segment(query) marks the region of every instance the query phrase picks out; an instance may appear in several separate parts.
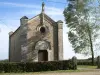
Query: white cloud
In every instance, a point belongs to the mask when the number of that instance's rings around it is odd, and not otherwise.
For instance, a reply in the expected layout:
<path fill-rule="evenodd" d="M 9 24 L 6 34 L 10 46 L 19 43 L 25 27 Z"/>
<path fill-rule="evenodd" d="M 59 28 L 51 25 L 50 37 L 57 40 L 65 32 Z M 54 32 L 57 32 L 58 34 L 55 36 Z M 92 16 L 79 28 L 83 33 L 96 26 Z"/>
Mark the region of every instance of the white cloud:
<path fill-rule="evenodd" d="M 8 51 L 9 45 L 8 47 L 9 39 L 9 35 L 8 34 L 11 30 L 9 27 L 3 24 L 0 24 L 0 60 L 4 59 L 8 59 Z M 14 30 L 16 27 L 13 27 Z"/>
<path fill-rule="evenodd" d="M 4 59 L 8 59 L 8 54 L 9 50 L 8 52 L 9 48 L 9 32 L 11 31 L 15 31 L 18 27 L 17 23 L 18 25 L 18 21 L 10 20 L 6 20 L 6 22 L 5 22 L 1 20 L 0 21 L 0 60 Z M 17 25 L 14 25 L 15 24 Z"/>
<path fill-rule="evenodd" d="M 63 2 L 60 0 L 46 0 L 49 2 L 58 3 L 62 4 L 60 3 L 65 4 L 67 3 L 67 0 L 63 0 Z"/>
<path fill-rule="evenodd" d="M 6 6 L 10 6 L 11 9 L 11 5 L 13 7 L 19 7 L 26 8 L 30 8 L 28 9 L 23 9 L 19 11 L 19 10 L 15 12 L 14 11 L 9 13 L 6 13 L 4 17 L 3 15 L 3 18 L 9 20 L 10 19 L 14 20 L 12 19 L 17 19 L 17 20 L 21 18 L 21 17 L 25 15 L 28 16 L 33 16 L 34 14 L 34 16 L 40 13 L 41 13 L 41 5 L 33 4 L 35 5 L 27 4 L 16 3 L 8 2 L 0 2 L 0 6 L 5 5 Z M 59 8 L 51 6 L 45 6 L 45 13 L 46 13 L 51 16 L 63 16 L 63 9 L 61 8 Z M 16 15 L 15 16 L 15 14 L 16 14 Z"/>
<path fill-rule="evenodd" d="M 73 50 L 72 52 L 72 48 L 70 43 L 69 43 L 67 34 L 68 28 L 64 26 L 63 27 L 63 43 L 64 55 L 64 59 L 68 59 L 73 57 L 74 55 L 75 57 L 75 54 Z"/>
<path fill-rule="evenodd" d="M 41 5 L 33 4 L 35 5 L 27 4 L 18 3 L 8 2 L 0 2 L 0 6 L 4 5 L 8 6 L 6 5 L 10 6 L 17 7 L 30 8 L 41 9 Z M 46 9 L 48 10 L 52 10 L 59 11 L 59 8 L 49 6 L 45 6 Z M 34 11 L 35 11 L 35 10 L 34 9 Z"/>
<path fill-rule="evenodd" d="M 7 6 L 19 7 L 32 8 L 41 8 L 37 5 L 31 5 L 18 3 L 8 2 L 0 2 L 0 5 L 7 5 L 5 6 L 9 5 Z"/>
<path fill-rule="evenodd" d="M 58 17 L 56 16 L 62 16 L 63 18 L 63 11 L 61 9 L 57 10 L 59 9 L 55 10 L 54 11 L 54 7 L 53 9 L 45 9 L 46 11 L 45 12 L 46 14 L 54 17 L 54 16 Z M 23 14 L 30 15 L 36 15 L 42 12 L 40 11 L 42 10 L 35 10 L 37 11 L 31 10 L 29 11 L 25 10 L 24 13 L 22 11 Z"/>

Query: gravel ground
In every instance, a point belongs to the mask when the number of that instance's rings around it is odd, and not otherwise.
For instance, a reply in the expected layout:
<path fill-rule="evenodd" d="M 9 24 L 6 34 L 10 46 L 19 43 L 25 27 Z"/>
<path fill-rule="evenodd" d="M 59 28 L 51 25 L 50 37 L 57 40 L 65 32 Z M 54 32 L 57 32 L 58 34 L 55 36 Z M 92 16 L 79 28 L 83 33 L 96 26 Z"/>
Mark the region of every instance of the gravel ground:
<path fill-rule="evenodd" d="M 100 71 L 98 72 L 78 72 L 66 73 L 53 73 L 41 74 L 33 74 L 36 75 L 100 75 Z M 31 75 L 30 73 L 29 75 Z"/>

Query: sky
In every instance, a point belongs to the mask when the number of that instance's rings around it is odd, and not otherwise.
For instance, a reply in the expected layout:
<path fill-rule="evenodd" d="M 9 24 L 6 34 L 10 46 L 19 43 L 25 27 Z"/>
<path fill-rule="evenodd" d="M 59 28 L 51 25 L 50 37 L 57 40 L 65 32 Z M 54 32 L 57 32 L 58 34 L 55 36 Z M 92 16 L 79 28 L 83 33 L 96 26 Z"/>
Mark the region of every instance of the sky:
<path fill-rule="evenodd" d="M 7 59 L 8 59 L 9 45 L 9 37 L 8 33 L 11 31 L 15 31 L 20 25 L 20 18 L 23 16 L 28 16 L 26 17 L 31 18 L 39 14 L 40 12 L 41 14 L 41 8 L 42 0 L 0 0 L 0 10 L 1 8 L 0 13 L 0 60 Z M 79 59 L 89 58 L 87 57 L 89 56 L 85 56 L 80 54 L 75 54 L 71 46 L 71 45 L 68 40 L 68 34 L 67 36 L 68 28 L 66 26 L 63 13 L 64 9 L 67 5 L 67 4 L 66 0 L 62 0 L 64 1 L 62 3 L 61 0 L 44 0 L 45 4 L 45 13 L 49 16 L 54 20 L 56 21 L 61 20 L 64 22 L 63 27 L 63 51 L 64 49 L 63 55 L 65 60 L 68 59 L 73 58 L 71 57 L 75 56 Z"/>

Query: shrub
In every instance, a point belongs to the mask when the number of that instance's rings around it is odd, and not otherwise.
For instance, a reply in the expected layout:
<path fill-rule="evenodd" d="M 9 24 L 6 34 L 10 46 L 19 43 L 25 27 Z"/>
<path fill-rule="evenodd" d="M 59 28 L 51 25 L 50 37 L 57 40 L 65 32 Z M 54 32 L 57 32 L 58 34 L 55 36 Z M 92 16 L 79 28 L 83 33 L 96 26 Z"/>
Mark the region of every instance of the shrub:
<path fill-rule="evenodd" d="M 77 64 L 80 65 L 92 65 L 92 61 L 90 60 L 77 60 Z M 97 64 L 96 60 L 94 63 L 95 67 Z"/>
<path fill-rule="evenodd" d="M 0 72 L 10 73 L 11 72 L 33 72 L 44 71 L 48 71 L 61 70 L 68 70 L 76 68 L 75 67 L 73 64 L 72 60 L 67 60 L 63 61 L 52 61 L 44 62 L 40 62 L 26 63 L 0 63 Z"/>

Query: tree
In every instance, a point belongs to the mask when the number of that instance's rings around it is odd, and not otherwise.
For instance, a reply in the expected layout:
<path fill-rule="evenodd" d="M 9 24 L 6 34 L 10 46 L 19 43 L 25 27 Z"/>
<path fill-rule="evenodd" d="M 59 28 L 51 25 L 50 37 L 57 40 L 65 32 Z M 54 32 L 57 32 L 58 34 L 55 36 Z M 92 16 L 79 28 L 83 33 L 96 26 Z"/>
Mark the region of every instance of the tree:
<path fill-rule="evenodd" d="M 64 13 L 65 20 L 68 28 L 69 28 L 68 37 L 69 40 L 72 45 L 73 49 L 74 49 L 75 53 L 79 53 L 86 54 L 86 55 L 91 54 L 92 58 L 92 64 L 94 64 L 94 45 L 99 35 L 99 32 L 98 34 L 100 27 L 99 25 L 100 21 L 99 23 L 99 18 L 96 17 L 99 16 L 97 10 L 98 12 L 97 7 L 92 6 L 93 2 L 97 0 L 68 0 L 68 6 L 69 7 L 65 8 Z"/>

